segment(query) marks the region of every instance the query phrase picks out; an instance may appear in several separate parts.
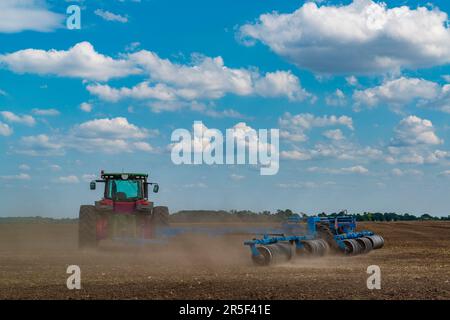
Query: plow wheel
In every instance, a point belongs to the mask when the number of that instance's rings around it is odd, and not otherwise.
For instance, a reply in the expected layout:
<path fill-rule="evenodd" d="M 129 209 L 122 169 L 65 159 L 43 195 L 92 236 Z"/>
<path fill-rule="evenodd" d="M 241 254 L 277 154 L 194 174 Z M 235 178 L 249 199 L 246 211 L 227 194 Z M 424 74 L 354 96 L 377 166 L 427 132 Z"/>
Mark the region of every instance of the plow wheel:
<path fill-rule="evenodd" d="M 96 247 L 98 243 L 96 231 L 97 227 L 97 220 L 98 214 L 94 206 L 88 205 L 83 205 L 80 207 L 79 218 L 79 248 L 92 248 Z"/>
<path fill-rule="evenodd" d="M 328 250 L 329 247 L 326 241 L 321 239 L 316 239 L 318 240 L 308 240 L 302 241 L 304 248 L 303 252 L 306 252 L 307 255 L 314 256 L 322 256 L 326 254 Z"/>
<path fill-rule="evenodd" d="M 371 241 L 367 238 L 363 237 L 364 238 L 356 238 L 355 240 L 359 243 L 362 248 L 362 252 L 360 252 L 364 254 L 367 253 L 373 249 L 373 246 Z"/>
<path fill-rule="evenodd" d="M 326 241 L 329 246 L 330 247 L 335 251 L 339 251 L 339 247 L 334 238 L 334 235 L 327 224 L 317 224 L 316 229 L 320 238 Z"/>
<path fill-rule="evenodd" d="M 156 226 L 169 226 L 169 212 L 168 207 L 164 206 L 157 206 L 153 208 L 153 209 L 151 221 Z"/>
<path fill-rule="evenodd" d="M 316 255 L 318 251 L 318 250 L 317 246 L 315 242 L 311 240 L 305 240 L 307 241 L 302 241 L 303 246 L 304 250 L 307 254 L 308 255 Z"/>
<path fill-rule="evenodd" d="M 330 248 L 327 242 L 323 239 L 317 239 L 319 240 L 314 240 L 317 244 L 320 249 L 318 250 L 318 254 L 319 256 L 323 256 L 327 254 Z"/>
<path fill-rule="evenodd" d="M 345 252 L 346 254 L 351 255 L 356 255 L 361 253 L 362 252 L 362 248 L 360 244 L 354 239 L 347 239 L 343 241 L 346 247 Z"/>
<path fill-rule="evenodd" d="M 370 236 L 364 237 L 370 240 L 373 246 L 373 249 L 378 249 L 384 246 L 384 240 L 381 236 L 377 235 L 374 235 Z"/>
<path fill-rule="evenodd" d="M 261 246 L 257 247 L 257 249 L 260 254 L 257 256 L 253 256 L 252 254 L 252 259 L 254 263 L 255 264 L 261 266 L 266 266 L 270 264 L 271 264 L 273 258 L 272 255 L 271 251 L 265 246 Z"/>

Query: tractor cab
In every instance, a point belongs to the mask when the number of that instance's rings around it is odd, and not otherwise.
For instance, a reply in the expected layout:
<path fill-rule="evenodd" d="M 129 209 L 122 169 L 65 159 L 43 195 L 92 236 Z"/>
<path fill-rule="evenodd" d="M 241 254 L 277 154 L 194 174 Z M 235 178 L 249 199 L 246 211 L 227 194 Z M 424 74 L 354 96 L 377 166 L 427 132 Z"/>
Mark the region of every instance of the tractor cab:
<path fill-rule="evenodd" d="M 135 201 L 144 199 L 148 199 L 148 186 L 153 184 L 153 192 L 156 193 L 159 191 L 159 185 L 155 183 L 151 183 L 147 182 L 148 174 L 132 173 L 104 173 L 102 170 L 101 175 L 101 180 L 96 180 L 91 182 L 90 187 L 91 191 L 96 189 L 96 183 L 105 183 L 104 190 L 104 198 L 115 201 Z"/>
<path fill-rule="evenodd" d="M 151 183 L 147 182 L 148 174 L 134 173 L 106 173 L 102 171 L 101 174 L 101 180 L 95 180 L 90 183 L 90 190 L 96 190 L 97 183 L 104 183 L 104 188 L 103 199 L 96 202 L 96 206 L 100 209 L 112 209 L 117 212 L 129 212 L 135 210 L 146 210 L 151 209 L 152 203 L 148 201 L 148 190 L 149 186 L 153 186 L 153 192 L 156 193 L 159 191 L 159 185 L 155 183 Z"/>

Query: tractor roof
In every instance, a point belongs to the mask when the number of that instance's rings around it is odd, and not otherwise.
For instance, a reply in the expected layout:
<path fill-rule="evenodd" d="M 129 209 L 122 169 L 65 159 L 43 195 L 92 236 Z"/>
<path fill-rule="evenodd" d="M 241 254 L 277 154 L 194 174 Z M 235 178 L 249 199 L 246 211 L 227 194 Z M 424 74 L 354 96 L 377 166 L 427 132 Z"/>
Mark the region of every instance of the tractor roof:
<path fill-rule="evenodd" d="M 102 173 L 101 175 L 103 179 L 144 179 L 148 178 L 148 174 L 140 173 Z"/>

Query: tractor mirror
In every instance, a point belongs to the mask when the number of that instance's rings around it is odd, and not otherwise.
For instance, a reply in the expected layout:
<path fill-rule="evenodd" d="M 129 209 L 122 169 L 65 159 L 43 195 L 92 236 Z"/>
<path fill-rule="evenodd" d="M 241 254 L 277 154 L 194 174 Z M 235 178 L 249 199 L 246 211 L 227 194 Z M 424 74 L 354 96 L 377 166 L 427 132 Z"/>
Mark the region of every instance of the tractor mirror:
<path fill-rule="evenodd" d="M 157 184 L 155 184 L 153 188 L 153 192 L 156 193 L 158 193 L 159 189 L 159 185 Z"/>
<path fill-rule="evenodd" d="M 93 180 L 90 184 L 90 190 L 95 190 L 96 188 L 96 184 Z"/>

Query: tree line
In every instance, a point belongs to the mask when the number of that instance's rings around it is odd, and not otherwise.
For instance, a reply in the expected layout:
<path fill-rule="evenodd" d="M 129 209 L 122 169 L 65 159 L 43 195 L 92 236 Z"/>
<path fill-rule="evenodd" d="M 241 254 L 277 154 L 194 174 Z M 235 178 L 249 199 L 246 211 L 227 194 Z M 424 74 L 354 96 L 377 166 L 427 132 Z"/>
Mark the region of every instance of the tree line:
<path fill-rule="evenodd" d="M 268 211 L 255 212 L 250 210 L 181 210 L 170 215 L 170 222 L 278 222 L 287 220 L 289 217 L 298 216 L 302 218 L 306 218 L 311 215 L 300 212 L 295 212 L 289 209 L 282 210 L 280 209 L 274 212 Z M 437 217 L 426 213 L 419 216 L 407 213 L 400 214 L 393 212 L 372 212 L 354 213 L 350 214 L 345 211 L 326 214 L 324 212 L 310 216 L 333 217 L 344 215 L 348 215 L 355 216 L 357 221 L 450 221 L 450 215 L 447 216 Z M 55 223 L 78 223 L 78 218 L 49 218 L 37 216 L 35 217 L 0 217 L 0 223 L 38 223 L 42 224 Z"/>
<path fill-rule="evenodd" d="M 275 222 L 282 221 L 294 216 L 299 216 L 306 219 L 310 215 L 300 212 L 297 213 L 289 209 L 282 210 L 280 209 L 274 212 L 268 211 L 255 212 L 248 210 L 232 210 L 228 211 L 222 210 L 215 211 L 209 210 L 182 210 L 171 215 L 171 221 L 176 222 L 194 222 L 199 221 L 203 222 L 226 221 L 259 222 Z M 335 217 L 345 215 L 355 216 L 357 221 L 423 221 L 427 220 L 442 221 L 450 221 L 450 214 L 446 217 L 437 217 L 426 213 L 419 216 L 407 213 L 401 214 L 393 212 L 387 212 L 383 213 L 379 212 L 372 212 L 354 213 L 350 214 L 345 211 L 327 214 L 325 213 L 314 214 L 314 216 L 327 217 Z"/>

